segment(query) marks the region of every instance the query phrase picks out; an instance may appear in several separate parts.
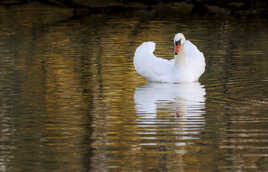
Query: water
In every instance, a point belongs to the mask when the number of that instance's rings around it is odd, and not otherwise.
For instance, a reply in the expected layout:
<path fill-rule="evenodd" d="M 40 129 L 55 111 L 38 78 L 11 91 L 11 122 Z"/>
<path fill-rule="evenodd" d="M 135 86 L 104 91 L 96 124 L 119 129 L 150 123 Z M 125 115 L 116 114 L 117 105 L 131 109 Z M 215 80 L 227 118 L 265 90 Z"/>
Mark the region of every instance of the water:
<path fill-rule="evenodd" d="M 188 171 L 266 171 L 268 167 L 268 59 L 268 20 L 257 17 L 211 17 L 159 15 L 156 11 L 107 15 L 98 14 L 76 19 L 71 17 L 69 11 L 48 9 L 37 6 L 27 7 L 1 8 L 0 39 L 0 150 L 0 171 Z M 155 54 L 161 57 L 172 58 L 173 47 L 172 43 L 173 35 L 178 32 L 182 32 L 205 54 L 207 66 L 205 74 L 201 78 L 199 83 L 179 84 L 170 84 L 148 83 L 135 72 L 132 61 L 136 47 L 145 41 L 153 41 L 157 43 Z"/>

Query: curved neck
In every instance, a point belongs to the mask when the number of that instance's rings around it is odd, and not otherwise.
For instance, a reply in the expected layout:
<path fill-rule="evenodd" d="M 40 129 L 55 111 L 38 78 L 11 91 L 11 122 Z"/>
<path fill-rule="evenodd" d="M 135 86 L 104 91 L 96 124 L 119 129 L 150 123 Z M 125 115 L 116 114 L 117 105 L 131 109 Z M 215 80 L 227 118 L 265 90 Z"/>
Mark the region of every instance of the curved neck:
<path fill-rule="evenodd" d="M 174 56 L 175 58 L 175 66 L 177 66 L 181 68 L 186 66 L 186 59 L 184 47 L 182 45 L 181 49 L 178 54 Z"/>

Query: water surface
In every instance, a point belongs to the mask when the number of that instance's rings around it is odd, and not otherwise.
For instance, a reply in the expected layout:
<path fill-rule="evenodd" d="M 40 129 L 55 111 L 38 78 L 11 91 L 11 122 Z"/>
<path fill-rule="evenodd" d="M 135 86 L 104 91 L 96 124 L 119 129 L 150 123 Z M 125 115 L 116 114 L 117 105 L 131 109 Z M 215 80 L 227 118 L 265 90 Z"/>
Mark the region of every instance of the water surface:
<path fill-rule="evenodd" d="M 190 171 L 265 171 L 268 167 L 268 62 L 268 20 L 257 17 L 248 17 L 236 18 L 232 17 L 164 16 L 154 11 L 144 11 L 136 14 L 92 15 L 76 19 L 69 18 L 68 13 L 48 13 L 48 9 L 28 8 L 15 8 L 7 9 L 1 6 L 0 41 L 0 152 L 0 171 Z M 179 84 L 148 83 L 135 72 L 132 61 L 136 47 L 145 41 L 156 41 L 156 56 L 172 59 L 172 40 L 176 32 L 182 32 L 205 54 L 207 66 L 205 73 L 197 83 Z"/>

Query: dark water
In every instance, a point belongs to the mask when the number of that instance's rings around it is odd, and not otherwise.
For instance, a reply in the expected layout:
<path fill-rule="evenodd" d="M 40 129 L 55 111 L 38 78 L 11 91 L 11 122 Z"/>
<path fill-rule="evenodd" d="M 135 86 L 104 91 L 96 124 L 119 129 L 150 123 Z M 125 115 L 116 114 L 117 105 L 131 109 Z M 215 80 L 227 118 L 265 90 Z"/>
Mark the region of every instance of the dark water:
<path fill-rule="evenodd" d="M 92 15 L 78 19 L 70 19 L 66 11 L 25 7 L 21 8 L 1 8 L 0 42 L 0 171 L 143 171 L 198 171 L 202 172 L 215 171 L 268 171 L 268 20 L 256 17 L 243 17 L 239 18 L 229 17 L 165 16 L 152 12 L 139 12 L 138 14 Z M 148 83 L 135 72 L 132 61 L 136 46 L 145 41 L 155 41 L 157 45 L 156 56 L 172 58 L 172 40 L 176 32 L 182 32 L 205 54 L 207 66 L 205 74 L 200 78 L 200 83 L 178 84 L 170 84 Z"/>

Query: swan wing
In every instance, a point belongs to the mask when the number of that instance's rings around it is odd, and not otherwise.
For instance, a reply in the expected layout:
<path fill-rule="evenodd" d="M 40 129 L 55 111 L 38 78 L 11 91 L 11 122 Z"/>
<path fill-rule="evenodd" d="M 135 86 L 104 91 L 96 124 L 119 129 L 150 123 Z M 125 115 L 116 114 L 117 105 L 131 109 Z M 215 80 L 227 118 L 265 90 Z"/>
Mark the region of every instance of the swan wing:
<path fill-rule="evenodd" d="M 185 43 L 186 57 L 187 61 L 187 65 L 188 65 L 190 69 L 192 69 L 194 76 L 198 78 L 198 77 L 204 73 L 206 64 L 205 63 L 205 59 L 203 53 L 199 51 L 197 47 L 192 43 L 188 40 Z"/>
<path fill-rule="evenodd" d="M 134 65 L 137 72 L 138 73 L 143 76 L 148 80 L 155 81 L 161 81 L 165 82 L 168 78 L 172 68 L 172 62 L 168 60 L 161 58 L 156 57 L 153 53 L 155 49 L 155 43 L 153 42 L 144 42 L 137 48 L 134 57 Z"/>

